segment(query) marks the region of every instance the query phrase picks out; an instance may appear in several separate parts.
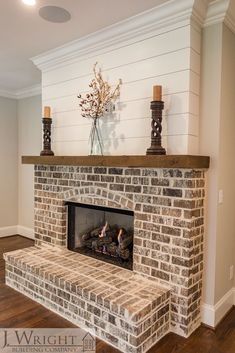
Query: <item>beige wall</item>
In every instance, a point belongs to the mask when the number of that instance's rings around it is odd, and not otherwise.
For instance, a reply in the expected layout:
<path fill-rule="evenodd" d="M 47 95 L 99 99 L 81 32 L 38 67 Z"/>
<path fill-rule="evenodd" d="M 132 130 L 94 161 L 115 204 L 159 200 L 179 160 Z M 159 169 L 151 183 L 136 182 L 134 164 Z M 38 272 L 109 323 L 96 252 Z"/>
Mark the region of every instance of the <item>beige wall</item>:
<path fill-rule="evenodd" d="M 220 98 L 222 51 L 222 24 L 218 24 L 204 29 L 203 34 L 202 46 L 201 101 L 200 137 L 200 154 L 209 155 L 211 159 L 210 169 L 207 173 L 207 197 L 205 237 L 205 260 L 204 283 L 204 303 L 214 305 L 215 275 L 216 249 L 217 225 L 217 212 L 218 204 L 217 200 L 218 186 L 218 167 L 219 145 L 220 111 Z"/>
<path fill-rule="evenodd" d="M 232 289 L 235 281 L 229 279 L 230 266 L 234 265 L 235 261 L 235 217 L 234 210 L 235 188 L 234 184 L 235 174 L 235 162 L 233 156 L 235 149 L 235 141 L 234 137 L 235 125 L 235 69 L 234 65 L 235 61 L 235 36 L 224 24 L 217 24 L 204 29 L 203 34 L 202 62 L 201 103 L 200 142 L 200 153 L 210 155 L 211 159 L 211 164 L 208 175 L 205 252 L 204 291 L 204 303 L 214 306 Z M 219 204 L 219 192 L 221 189 L 223 193 L 223 202 Z M 225 306 L 225 310 L 230 305 L 229 300 Z"/>
<path fill-rule="evenodd" d="M 219 155 L 218 186 L 219 190 L 223 190 L 224 197 L 223 204 L 218 205 L 217 232 L 216 263 L 215 296 L 215 303 L 233 287 L 233 280 L 229 280 L 229 274 L 230 266 L 235 265 L 235 208 L 234 204 L 235 198 L 235 160 L 234 156 L 235 150 L 235 139 L 234 135 L 235 131 L 235 35 L 225 26 L 223 26 L 222 39 L 222 65 L 221 76 L 222 80 L 221 85 L 221 100 L 220 123 L 219 134 L 220 138 L 219 149 Z"/>
<path fill-rule="evenodd" d="M 17 146 L 18 142 L 17 129 L 17 105 L 16 100 L 0 97 L 0 166 L 1 164 L 0 171 L 0 229 L 4 227 L 13 226 L 17 225 L 17 216 L 18 208 L 17 210 L 18 188 L 17 184 L 18 170 L 18 165 Z"/>
<path fill-rule="evenodd" d="M 33 184 L 34 180 L 33 173 L 33 166 L 23 165 L 21 163 L 21 155 L 39 155 L 41 148 L 41 96 L 36 96 L 18 100 L 18 122 L 19 130 L 18 128 L 19 143 L 18 148 L 19 170 L 19 196 L 18 219 L 18 224 L 26 229 L 22 230 L 27 232 L 27 228 L 32 229 L 33 227 L 33 217 L 34 213 L 33 209 L 34 197 L 34 188 Z"/>

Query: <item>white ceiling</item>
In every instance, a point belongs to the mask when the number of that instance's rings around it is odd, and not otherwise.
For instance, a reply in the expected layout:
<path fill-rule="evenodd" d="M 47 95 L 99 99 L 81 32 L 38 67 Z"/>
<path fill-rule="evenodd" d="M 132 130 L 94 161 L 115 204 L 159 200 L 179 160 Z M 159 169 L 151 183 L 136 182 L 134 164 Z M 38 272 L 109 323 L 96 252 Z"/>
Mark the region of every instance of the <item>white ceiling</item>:
<path fill-rule="evenodd" d="M 141 12 L 168 1 L 169 0 L 65 0 L 37 0 L 37 7 L 29 7 L 23 4 L 21 0 L 0 0 L 0 90 L 14 93 L 25 88 L 38 84 L 41 81 L 40 72 L 33 64 L 30 60 L 30 58 L 48 50 L 64 44 L 72 40 L 76 39 L 105 27 Z M 63 24 L 50 23 L 40 18 L 38 14 L 39 8 L 46 5 L 54 5 L 63 7 L 71 13 L 71 21 Z"/>

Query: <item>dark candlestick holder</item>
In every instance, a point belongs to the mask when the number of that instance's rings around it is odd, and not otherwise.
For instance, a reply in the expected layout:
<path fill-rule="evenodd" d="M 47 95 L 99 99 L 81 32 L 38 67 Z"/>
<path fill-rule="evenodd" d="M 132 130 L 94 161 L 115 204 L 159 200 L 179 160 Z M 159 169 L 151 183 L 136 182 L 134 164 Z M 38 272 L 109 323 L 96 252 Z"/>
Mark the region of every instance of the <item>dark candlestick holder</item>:
<path fill-rule="evenodd" d="M 54 154 L 54 153 L 51 149 L 51 131 L 52 119 L 50 118 L 44 118 L 42 119 L 43 127 L 43 151 L 41 151 L 40 156 L 53 156 Z"/>
<path fill-rule="evenodd" d="M 164 108 L 164 102 L 162 101 L 152 101 L 150 107 L 152 111 L 152 122 L 151 127 L 152 125 L 151 140 L 151 146 L 147 149 L 146 154 L 147 155 L 164 155 L 166 154 L 166 150 L 161 146 L 161 142 L 162 122 L 162 111 Z"/>

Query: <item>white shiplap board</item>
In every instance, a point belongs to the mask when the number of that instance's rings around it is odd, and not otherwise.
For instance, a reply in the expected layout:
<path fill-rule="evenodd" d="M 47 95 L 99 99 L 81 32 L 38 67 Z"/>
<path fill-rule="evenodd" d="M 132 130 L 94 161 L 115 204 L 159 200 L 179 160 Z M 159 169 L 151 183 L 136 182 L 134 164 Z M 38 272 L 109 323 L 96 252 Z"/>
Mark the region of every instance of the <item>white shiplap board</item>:
<path fill-rule="evenodd" d="M 179 153 L 184 154 L 198 153 L 198 133 L 199 101 L 200 71 L 200 33 L 189 25 L 155 35 L 128 45 L 120 44 L 119 48 L 111 49 L 102 54 L 94 55 L 90 58 L 80 60 L 79 57 L 71 63 L 65 64 L 58 68 L 43 72 L 43 105 L 51 105 L 53 113 L 53 148 L 58 155 L 85 155 L 90 152 L 88 142 L 91 124 L 90 120 L 81 117 L 77 96 L 78 93 L 87 93 L 88 85 L 92 77 L 92 67 L 97 60 L 102 68 L 104 78 L 114 85 L 120 77 L 122 79 L 121 94 L 116 106 L 115 112 L 111 115 L 101 118 L 100 125 L 104 143 L 104 154 L 145 154 L 146 149 L 150 144 L 151 120 L 150 104 L 152 97 L 152 86 L 158 84 L 163 85 L 163 98 L 165 105 L 163 124 L 163 142 L 169 154 Z"/>

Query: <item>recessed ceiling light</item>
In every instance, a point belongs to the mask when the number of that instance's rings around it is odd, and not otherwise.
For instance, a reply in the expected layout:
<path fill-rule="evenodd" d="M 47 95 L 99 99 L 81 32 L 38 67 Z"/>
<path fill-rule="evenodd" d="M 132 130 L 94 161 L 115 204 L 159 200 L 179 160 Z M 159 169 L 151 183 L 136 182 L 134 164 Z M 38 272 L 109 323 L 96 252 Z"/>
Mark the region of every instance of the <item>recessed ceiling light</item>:
<path fill-rule="evenodd" d="M 36 5 L 36 0 L 22 0 L 23 3 L 27 5 L 32 6 Z"/>
<path fill-rule="evenodd" d="M 71 14 L 65 9 L 60 7 L 54 6 L 43 6 L 45 7 L 41 7 L 39 11 L 39 15 L 45 20 L 56 23 L 63 23 L 69 21 L 71 18 Z"/>

